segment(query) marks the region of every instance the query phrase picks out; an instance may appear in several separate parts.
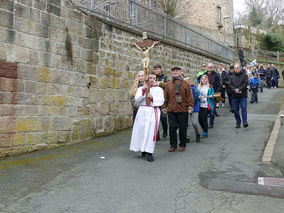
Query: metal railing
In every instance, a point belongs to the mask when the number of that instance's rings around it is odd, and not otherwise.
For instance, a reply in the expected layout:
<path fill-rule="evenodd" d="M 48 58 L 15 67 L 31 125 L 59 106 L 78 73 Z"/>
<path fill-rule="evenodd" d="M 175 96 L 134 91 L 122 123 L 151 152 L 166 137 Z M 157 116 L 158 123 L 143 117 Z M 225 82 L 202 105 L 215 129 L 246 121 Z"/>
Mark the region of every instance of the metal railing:
<path fill-rule="evenodd" d="M 275 51 L 277 52 L 260 49 L 248 48 L 243 48 L 243 50 L 244 54 L 247 59 L 253 60 L 255 59 L 259 61 L 264 60 L 279 62 L 284 62 L 284 52 Z M 239 49 L 239 47 L 234 47 L 235 51 L 235 55 L 238 55 Z"/>
<path fill-rule="evenodd" d="M 197 50 L 201 50 L 233 62 L 234 54 L 234 50 L 206 36 L 189 26 L 177 20 L 159 12 L 154 7 L 156 5 L 151 5 L 151 1 L 146 1 L 149 5 L 140 4 L 137 0 L 71 0 L 76 4 L 94 15 L 99 16 L 109 21 L 111 21 L 126 27 L 141 31 L 146 30 L 150 36 L 151 34 L 158 39 L 169 41 L 188 48 Z"/>

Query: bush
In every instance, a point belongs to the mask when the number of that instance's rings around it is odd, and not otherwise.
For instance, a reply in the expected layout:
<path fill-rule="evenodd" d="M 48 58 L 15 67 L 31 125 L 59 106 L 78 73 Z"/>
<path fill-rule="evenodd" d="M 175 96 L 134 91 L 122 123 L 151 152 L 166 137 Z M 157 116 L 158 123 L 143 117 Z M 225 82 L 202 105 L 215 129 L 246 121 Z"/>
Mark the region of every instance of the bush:
<path fill-rule="evenodd" d="M 273 51 L 277 51 L 284 52 L 284 46 L 282 46 L 281 42 L 281 38 L 279 34 L 273 33 L 267 33 L 266 36 L 265 34 L 261 40 L 261 48 L 267 50 Z"/>

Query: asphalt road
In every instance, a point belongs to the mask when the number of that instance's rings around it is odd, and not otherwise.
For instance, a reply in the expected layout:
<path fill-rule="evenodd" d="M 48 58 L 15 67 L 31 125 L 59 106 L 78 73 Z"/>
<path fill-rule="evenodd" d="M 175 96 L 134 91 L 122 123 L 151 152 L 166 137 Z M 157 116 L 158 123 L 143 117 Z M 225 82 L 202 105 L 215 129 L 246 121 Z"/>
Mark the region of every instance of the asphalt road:
<path fill-rule="evenodd" d="M 265 90 L 259 97 L 259 104 L 248 104 L 248 128 L 234 129 L 235 123 L 232 115 L 227 107 L 217 110 L 221 116 L 216 118 L 215 125 L 209 132 L 209 138 L 203 140 L 199 143 L 195 143 L 193 134 L 185 152 L 168 153 L 169 138 L 163 139 L 157 143 L 154 155 L 156 160 L 151 163 L 140 157 L 140 153 L 129 152 L 130 130 L 113 135 L 78 144 L 57 149 L 28 154 L 0 161 L 0 212 L 42 212 L 51 213 L 55 212 L 126 213 L 154 213 L 174 213 L 233 212 L 280 213 L 284 212 L 284 188 L 257 186 L 257 176 L 283 177 L 281 171 L 275 164 L 261 162 L 261 156 L 279 109 L 284 101 L 284 89 Z"/>

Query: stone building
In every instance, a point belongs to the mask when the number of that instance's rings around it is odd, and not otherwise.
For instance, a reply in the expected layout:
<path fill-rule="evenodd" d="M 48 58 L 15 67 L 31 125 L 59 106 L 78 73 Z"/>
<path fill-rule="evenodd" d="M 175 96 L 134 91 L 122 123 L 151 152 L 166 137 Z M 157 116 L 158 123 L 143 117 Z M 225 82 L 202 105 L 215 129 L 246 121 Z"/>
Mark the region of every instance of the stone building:
<path fill-rule="evenodd" d="M 186 23 L 198 29 L 203 33 L 207 35 L 220 42 L 224 42 L 224 28 L 225 26 L 226 41 L 229 45 L 234 46 L 233 23 L 233 0 L 181 0 L 181 13 L 179 18 Z"/>
<path fill-rule="evenodd" d="M 258 29 L 253 27 L 248 26 L 248 25 L 239 24 L 234 26 L 235 41 L 235 45 L 236 47 L 251 48 L 256 48 L 260 49 L 261 34 L 262 35 L 267 33 L 267 32 L 263 30 Z"/>

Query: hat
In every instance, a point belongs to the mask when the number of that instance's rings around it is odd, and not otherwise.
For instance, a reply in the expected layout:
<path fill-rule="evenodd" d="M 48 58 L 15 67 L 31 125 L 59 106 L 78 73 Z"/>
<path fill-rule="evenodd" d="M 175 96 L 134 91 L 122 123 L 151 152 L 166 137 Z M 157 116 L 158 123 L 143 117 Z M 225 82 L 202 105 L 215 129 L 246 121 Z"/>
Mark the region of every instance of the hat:
<path fill-rule="evenodd" d="M 234 69 L 234 65 L 230 65 L 229 69 Z"/>
<path fill-rule="evenodd" d="M 175 66 L 171 68 L 171 71 L 176 70 L 174 69 L 181 70 L 181 67 L 177 66 Z"/>

